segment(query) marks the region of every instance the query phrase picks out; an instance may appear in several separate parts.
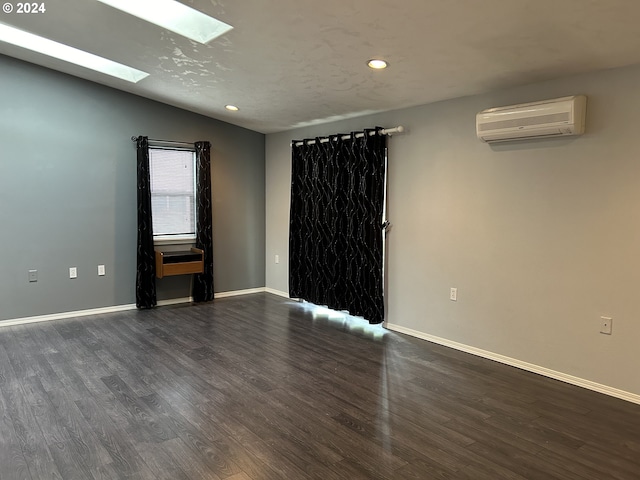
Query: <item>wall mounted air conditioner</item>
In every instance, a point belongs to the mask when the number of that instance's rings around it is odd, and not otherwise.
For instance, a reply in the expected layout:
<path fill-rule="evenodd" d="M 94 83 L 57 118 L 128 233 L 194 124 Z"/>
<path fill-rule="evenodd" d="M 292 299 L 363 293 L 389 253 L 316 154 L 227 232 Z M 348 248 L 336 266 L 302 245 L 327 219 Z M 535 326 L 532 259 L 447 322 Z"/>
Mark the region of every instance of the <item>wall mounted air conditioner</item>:
<path fill-rule="evenodd" d="M 538 138 L 574 135 L 584 134 L 586 107 L 586 95 L 577 95 L 543 101 L 493 108 L 481 111 L 476 116 L 476 131 L 479 139 L 488 143 Z"/>

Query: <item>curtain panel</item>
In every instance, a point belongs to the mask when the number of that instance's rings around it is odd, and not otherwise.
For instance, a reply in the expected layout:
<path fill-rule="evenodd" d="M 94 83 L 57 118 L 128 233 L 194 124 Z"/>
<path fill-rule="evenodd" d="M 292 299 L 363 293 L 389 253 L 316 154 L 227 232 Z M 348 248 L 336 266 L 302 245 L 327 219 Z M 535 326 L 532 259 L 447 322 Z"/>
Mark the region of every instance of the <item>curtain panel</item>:
<path fill-rule="evenodd" d="M 321 143 L 319 138 L 311 145 L 305 141 L 299 146 L 292 142 L 292 177 L 289 250 L 289 282 L 290 296 L 338 310 L 347 310 L 351 315 L 362 316 L 371 323 L 381 323 L 384 319 L 383 274 L 383 220 L 386 183 L 386 135 L 368 135 L 373 130 L 366 130 L 364 137 L 357 138 L 355 131 L 346 140 L 340 135 L 329 137 L 329 142 Z"/>
<path fill-rule="evenodd" d="M 156 304 L 156 279 L 155 256 L 153 236 L 149 156 L 149 146 L 148 137 L 138 136 L 137 141 L 137 220 L 138 224 L 137 237 L 137 262 L 136 285 L 136 307 L 141 308 L 153 308 Z"/>
<path fill-rule="evenodd" d="M 204 251 L 204 273 L 194 275 L 193 289 L 192 293 L 194 302 L 204 302 L 214 300 L 213 249 L 212 226 L 212 198 L 210 153 L 211 147 L 210 142 L 195 142 L 196 160 L 196 201 L 197 205 L 196 246 Z"/>

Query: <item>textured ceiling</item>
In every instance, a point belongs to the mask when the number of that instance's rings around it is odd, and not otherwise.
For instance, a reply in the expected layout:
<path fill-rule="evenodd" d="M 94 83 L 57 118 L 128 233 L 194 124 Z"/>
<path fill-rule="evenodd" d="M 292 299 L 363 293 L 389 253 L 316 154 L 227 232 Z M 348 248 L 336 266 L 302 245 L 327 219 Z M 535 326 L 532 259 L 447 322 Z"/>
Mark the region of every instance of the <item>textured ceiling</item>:
<path fill-rule="evenodd" d="M 232 25 L 234 30 L 204 46 L 116 10 L 95 0 L 45 0 L 46 13 L 25 15 L 0 13 L 0 21 L 148 72 L 151 76 L 134 85 L 1 43 L 1 53 L 265 133 L 500 89 L 584 72 L 640 63 L 640 2 L 636 0 L 185 0 L 182 2 Z M 383 71 L 371 71 L 365 62 L 374 56 L 386 59 L 391 66 Z M 237 113 L 226 112 L 223 105 L 231 103 L 241 107 Z"/>

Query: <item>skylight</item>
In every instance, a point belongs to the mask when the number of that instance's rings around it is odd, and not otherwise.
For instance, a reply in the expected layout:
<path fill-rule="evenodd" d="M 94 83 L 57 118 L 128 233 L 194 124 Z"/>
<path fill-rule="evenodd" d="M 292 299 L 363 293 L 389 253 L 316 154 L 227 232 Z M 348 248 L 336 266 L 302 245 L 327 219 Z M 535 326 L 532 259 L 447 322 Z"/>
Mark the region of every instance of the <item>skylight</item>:
<path fill-rule="evenodd" d="M 33 51 L 121 79 L 135 84 L 150 74 L 139 70 L 75 48 L 24 31 L 4 24 L 0 24 L 0 41 Z"/>
<path fill-rule="evenodd" d="M 127 13 L 201 43 L 205 44 L 230 31 L 233 27 L 188 6 L 173 0 L 97 0 Z"/>

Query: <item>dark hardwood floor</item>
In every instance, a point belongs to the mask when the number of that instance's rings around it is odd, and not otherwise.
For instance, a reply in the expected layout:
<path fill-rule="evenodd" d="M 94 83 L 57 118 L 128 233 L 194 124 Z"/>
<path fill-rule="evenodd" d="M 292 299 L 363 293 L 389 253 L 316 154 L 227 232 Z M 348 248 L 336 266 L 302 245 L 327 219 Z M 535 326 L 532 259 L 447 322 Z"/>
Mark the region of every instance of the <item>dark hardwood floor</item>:
<path fill-rule="evenodd" d="M 217 300 L 212 304 L 168 307 L 5 328 L 0 328 L 0 479 L 225 479 L 229 480 L 306 479 L 545 479 L 640 479 L 640 406 L 625 402 L 430 343 L 377 328 L 370 330 L 314 313 L 303 305 L 265 293 Z"/>

